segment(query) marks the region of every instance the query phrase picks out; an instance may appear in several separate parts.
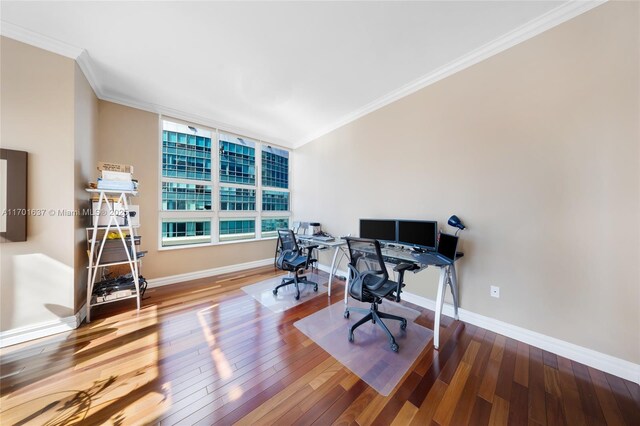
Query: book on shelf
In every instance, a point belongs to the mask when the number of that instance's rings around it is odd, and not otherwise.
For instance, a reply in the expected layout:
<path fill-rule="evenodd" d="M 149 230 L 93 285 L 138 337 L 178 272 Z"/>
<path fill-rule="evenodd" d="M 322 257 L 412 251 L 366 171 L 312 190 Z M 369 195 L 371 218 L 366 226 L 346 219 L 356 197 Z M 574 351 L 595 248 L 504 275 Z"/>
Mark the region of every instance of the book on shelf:
<path fill-rule="evenodd" d="M 103 171 L 102 170 L 101 175 L 102 180 L 115 181 L 130 182 L 132 179 L 131 173 L 123 172 L 107 171 Z"/>
<path fill-rule="evenodd" d="M 133 191 L 137 189 L 134 181 L 106 180 L 98 177 L 97 189 L 110 190 Z"/>
<path fill-rule="evenodd" d="M 97 169 L 102 172 L 105 171 L 119 172 L 133 174 L 133 165 L 124 165 L 115 163 L 105 162 L 99 161 Z"/>
<path fill-rule="evenodd" d="M 137 189 L 137 181 L 132 178 L 133 166 L 129 165 L 123 165 L 115 163 L 98 162 L 98 168 L 100 175 L 97 180 L 96 188 L 100 190 L 127 191 L 133 191 Z"/>

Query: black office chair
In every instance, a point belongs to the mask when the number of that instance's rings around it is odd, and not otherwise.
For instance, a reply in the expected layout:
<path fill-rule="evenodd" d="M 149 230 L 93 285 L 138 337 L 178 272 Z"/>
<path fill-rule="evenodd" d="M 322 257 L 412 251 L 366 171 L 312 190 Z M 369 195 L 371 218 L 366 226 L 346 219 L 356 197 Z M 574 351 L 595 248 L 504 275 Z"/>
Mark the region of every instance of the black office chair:
<path fill-rule="evenodd" d="M 400 302 L 400 295 L 403 285 L 404 271 L 414 268 L 412 264 L 404 263 L 397 265 L 394 269 L 398 274 L 398 282 L 390 281 L 381 251 L 380 244 L 377 240 L 346 237 L 350 254 L 349 271 L 349 286 L 348 291 L 350 296 L 357 300 L 371 304 L 369 309 L 347 307 L 344 314 L 345 318 L 349 318 L 350 312 L 359 312 L 367 314 L 349 329 L 349 341 L 354 342 L 354 330 L 361 325 L 370 321 L 380 326 L 388 336 L 391 348 L 395 353 L 400 349 L 392 334 L 381 319 L 390 319 L 400 321 L 402 330 L 406 329 L 407 323 L 405 318 L 378 311 L 378 306 L 384 298 L 390 298 L 396 302 Z"/>
<path fill-rule="evenodd" d="M 277 261 L 279 256 L 281 252 L 281 246 L 280 237 L 278 233 L 278 237 L 274 257 L 274 267 L 277 267 Z M 312 272 L 314 269 L 317 274 L 318 270 L 318 258 L 312 257 L 308 260 L 307 264 L 311 266 Z M 318 247 L 316 244 L 312 246 L 306 246 L 300 247 L 303 253 L 307 251 L 307 249 L 312 256 L 314 249 Z M 308 247 L 312 247 L 309 250 Z M 295 230 L 294 233 L 295 235 Z"/>
<path fill-rule="evenodd" d="M 314 291 L 318 291 L 318 284 L 314 282 L 308 281 L 307 276 L 298 275 L 300 271 L 307 269 L 311 260 L 311 253 L 316 246 L 306 246 L 307 255 L 303 255 L 303 250 L 298 245 L 293 231 L 288 229 L 278 229 L 278 241 L 280 253 L 276 261 L 276 265 L 279 269 L 293 273 L 293 277 L 286 277 L 282 279 L 281 283 L 274 288 L 273 294 L 277 295 L 278 289 L 284 286 L 294 284 L 296 288 L 296 300 L 300 300 L 300 293 L 299 284 L 306 284 L 314 286 Z"/>

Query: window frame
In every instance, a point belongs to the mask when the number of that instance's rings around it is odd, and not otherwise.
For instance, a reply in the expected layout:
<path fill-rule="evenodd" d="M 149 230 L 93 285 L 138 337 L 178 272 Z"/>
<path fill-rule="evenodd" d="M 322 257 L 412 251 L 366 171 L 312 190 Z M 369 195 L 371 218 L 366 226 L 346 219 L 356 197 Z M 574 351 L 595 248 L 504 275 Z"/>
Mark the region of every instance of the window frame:
<path fill-rule="evenodd" d="M 157 193 L 158 197 L 158 223 L 157 230 L 159 251 L 206 247 L 277 239 L 277 235 L 262 237 L 262 219 L 287 217 L 291 226 L 292 210 L 291 172 L 292 160 L 292 150 L 263 140 L 241 135 L 224 129 L 211 127 L 159 114 L 158 126 L 159 130 L 159 140 L 158 169 L 159 173 Z M 211 181 L 169 177 L 163 176 L 163 121 L 199 128 L 211 132 Z M 220 133 L 250 140 L 255 143 L 255 185 L 236 183 L 221 182 L 220 175 Z M 211 210 L 163 210 L 163 182 L 177 182 L 211 186 Z M 163 221 L 170 221 L 171 219 L 184 220 L 184 219 L 201 220 L 209 219 L 211 232 L 210 241 L 205 243 L 163 246 Z M 288 188 L 271 187 L 262 185 L 262 146 L 274 147 L 288 152 Z M 220 210 L 220 187 L 232 187 L 256 190 L 255 210 L 242 210 L 236 211 Z M 255 224 L 255 238 L 225 241 L 220 241 L 220 220 L 230 218 L 254 218 Z M 289 194 L 289 205 L 287 211 L 263 211 L 262 200 L 263 190 L 285 192 Z"/>

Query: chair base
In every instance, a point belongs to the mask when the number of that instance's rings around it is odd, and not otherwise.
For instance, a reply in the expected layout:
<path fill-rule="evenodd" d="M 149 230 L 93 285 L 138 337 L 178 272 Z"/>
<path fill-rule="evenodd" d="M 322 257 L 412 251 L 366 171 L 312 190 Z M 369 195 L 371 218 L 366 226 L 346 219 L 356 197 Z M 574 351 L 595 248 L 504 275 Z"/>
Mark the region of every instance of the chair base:
<path fill-rule="evenodd" d="M 275 287 L 273 291 L 273 295 L 277 295 L 278 289 L 282 287 L 294 284 L 296 289 L 296 293 L 295 300 L 300 300 L 300 293 L 299 284 L 305 284 L 314 286 L 314 291 L 318 292 L 318 284 L 314 282 L 308 281 L 307 276 L 299 276 L 295 272 L 293 277 L 283 278 L 280 284 Z"/>
<path fill-rule="evenodd" d="M 383 318 L 386 319 L 396 320 L 401 322 L 401 330 L 405 330 L 407 326 L 407 319 L 394 315 L 378 311 L 378 302 L 373 302 L 368 310 L 363 308 L 347 307 L 345 310 L 344 317 L 349 319 L 350 312 L 359 312 L 367 314 L 353 325 L 349 328 L 349 336 L 348 338 L 350 342 L 354 342 L 354 330 L 363 324 L 371 321 L 375 324 L 378 324 L 388 336 L 391 350 L 395 352 L 399 352 L 399 346 L 396 342 L 394 337 L 382 320 Z"/>

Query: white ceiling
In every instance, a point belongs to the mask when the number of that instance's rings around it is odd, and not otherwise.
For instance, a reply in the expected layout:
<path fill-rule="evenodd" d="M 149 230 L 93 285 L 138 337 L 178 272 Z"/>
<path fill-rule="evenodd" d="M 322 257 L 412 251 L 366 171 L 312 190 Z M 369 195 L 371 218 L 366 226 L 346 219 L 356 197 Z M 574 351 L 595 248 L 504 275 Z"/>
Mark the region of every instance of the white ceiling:
<path fill-rule="evenodd" d="M 568 19 L 587 8 L 562 1 L 377 2 L 21 2 L 2 1 L 0 12 L 5 35 L 46 45 L 42 40 L 87 50 L 85 66 L 99 97 L 212 125 L 288 146 L 298 146 L 350 120 Z"/>

